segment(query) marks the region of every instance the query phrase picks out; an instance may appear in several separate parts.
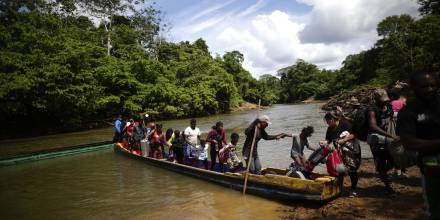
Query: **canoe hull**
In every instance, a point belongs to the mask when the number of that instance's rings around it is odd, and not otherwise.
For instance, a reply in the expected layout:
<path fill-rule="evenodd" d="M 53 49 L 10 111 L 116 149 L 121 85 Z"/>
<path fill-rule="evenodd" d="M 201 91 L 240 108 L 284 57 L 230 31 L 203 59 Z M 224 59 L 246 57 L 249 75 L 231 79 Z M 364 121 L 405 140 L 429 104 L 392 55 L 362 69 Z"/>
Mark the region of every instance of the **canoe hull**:
<path fill-rule="evenodd" d="M 259 181 L 263 175 L 252 175 L 250 173 L 247 186 L 247 193 L 273 199 L 285 201 L 300 200 L 326 201 L 336 197 L 340 194 L 340 188 L 336 181 L 332 181 L 324 183 L 316 184 L 314 182 L 314 188 L 318 187 L 318 190 L 307 190 L 313 188 L 306 185 L 314 181 L 306 180 L 301 180 L 297 181 L 301 187 L 288 187 L 292 184 L 282 186 L 277 184 L 276 181 L 269 182 Z M 243 175 L 241 174 L 221 173 L 180 164 L 174 163 L 168 161 L 145 157 L 133 154 L 118 144 L 114 144 L 114 148 L 115 152 L 144 162 L 151 165 L 179 173 L 215 183 L 230 188 L 241 191 L 243 188 Z M 284 177 L 284 178 L 295 179 L 295 178 Z"/>

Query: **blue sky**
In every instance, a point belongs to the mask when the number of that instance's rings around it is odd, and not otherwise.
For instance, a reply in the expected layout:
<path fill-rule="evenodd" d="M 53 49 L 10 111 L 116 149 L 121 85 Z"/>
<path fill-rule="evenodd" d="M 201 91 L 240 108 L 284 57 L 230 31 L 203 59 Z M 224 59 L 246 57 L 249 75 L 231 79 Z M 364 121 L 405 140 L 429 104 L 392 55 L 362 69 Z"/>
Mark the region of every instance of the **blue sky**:
<path fill-rule="evenodd" d="M 278 69 L 294 64 L 297 59 L 302 59 L 315 64 L 320 68 L 333 69 L 339 68 L 344 58 L 348 55 L 370 48 L 378 38 L 375 30 L 377 23 L 387 16 L 404 13 L 417 16 L 417 5 L 415 0 L 273 0 L 156 0 L 156 7 L 164 12 L 166 22 L 171 23 L 171 29 L 162 35 L 173 42 L 186 41 L 193 41 L 199 38 L 205 39 L 213 55 L 218 54 L 222 55 L 225 51 L 238 50 L 244 54 L 245 58 L 243 65 L 255 77 L 268 73 L 275 74 Z"/>

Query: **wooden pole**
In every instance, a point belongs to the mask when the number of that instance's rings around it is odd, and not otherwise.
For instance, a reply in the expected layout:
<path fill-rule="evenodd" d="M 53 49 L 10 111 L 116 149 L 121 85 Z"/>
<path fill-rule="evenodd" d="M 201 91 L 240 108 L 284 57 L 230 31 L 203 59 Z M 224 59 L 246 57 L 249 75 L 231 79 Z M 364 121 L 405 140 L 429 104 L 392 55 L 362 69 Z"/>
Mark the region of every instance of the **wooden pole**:
<path fill-rule="evenodd" d="M 247 194 L 246 193 L 247 183 L 249 172 L 250 166 L 252 162 L 253 158 L 252 160 L 253 152 L 254 148 L 256 139 L 257 132 L 258 126 L 257 128 L 258 122 L 256 126 L 255 124 L 254 134 L 251 146 L 250 153 L 248 158 L 247 167 L 246 169 L 244 182 L 243 189 L 243 195 Z M 259 113 L 260 109 L 261 99 L 259 99 L 257 113 L 257 120 L 259 117 Z"/>

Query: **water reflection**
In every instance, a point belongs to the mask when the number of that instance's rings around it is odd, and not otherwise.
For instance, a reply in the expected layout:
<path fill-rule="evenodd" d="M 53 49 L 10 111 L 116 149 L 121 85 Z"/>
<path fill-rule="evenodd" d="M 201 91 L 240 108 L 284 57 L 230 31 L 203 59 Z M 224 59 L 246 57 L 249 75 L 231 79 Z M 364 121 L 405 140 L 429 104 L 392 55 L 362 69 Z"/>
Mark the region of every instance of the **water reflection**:
<path fill-rule="evenodd" d="M 127 219 L 167 219 L 171 218 L 188 219 L 218 219 L 222 218 L 233 219 L 254 218 L 258 219 L 262 216 L 272 219 L 277 217 L 276 209 L 283 205 L 276 202 L 249 195 L 244 198 L 239 192 L 172 172 L 150 166 L 138 161 L 115 154 L 110 150 L 32 163 L 0 168 L 0 174 L 3 180 L 0 184 L 2 217 L 6 219 Z"/>
<path fill-rule="evenodd" d="M 0 183 L 0 205 L 4 219 L 169 219 L 274 219 L 283 214 L 276 211 L 285 206 L 277 202 L 249 195 L 243 197 L 240 192 L 151 166 L 123 156 L 114 154 L 111 149 L 97 152 L 0 168 L 0 175 L 2 179 Z M 316 145 L 324 136 L 326 127 L 318 104 L 312 105 L 276 105 L 269 109 L 262 110 L 261 114 L 267 114 L 273 123 L 267 128 L 268 134 L 283 132 L 296 133 L 309 124 L 315 127 L 315 133 L 309 142 Z M 291 163 L 290 154 L 291 139 L 287 138 L 279 141 L 260 141 L 258 150 L 263 166 L 285 168 Z M 223 120 L 228 136 L 233 132 L 238 132 L 240 136 L 240 147 L 244 141 L 243 129 L 256 117 L 255 111 L 198 118 L 198 125 L 205 135 L 216 121 Z M 170 127 L 182 130 L 189 124 L 189 119 L 167 121 L 163 122 L 165 129 Z M 93 131 L 89 131 L 88 138 L 93 138 Z M 368 156 L 369 151 L 364 149 L 363 153 Z M 324 171 L 323 167 L 318 167 L 318 171 Z M 304 153 L 311 154 L 307 148 Z"/>

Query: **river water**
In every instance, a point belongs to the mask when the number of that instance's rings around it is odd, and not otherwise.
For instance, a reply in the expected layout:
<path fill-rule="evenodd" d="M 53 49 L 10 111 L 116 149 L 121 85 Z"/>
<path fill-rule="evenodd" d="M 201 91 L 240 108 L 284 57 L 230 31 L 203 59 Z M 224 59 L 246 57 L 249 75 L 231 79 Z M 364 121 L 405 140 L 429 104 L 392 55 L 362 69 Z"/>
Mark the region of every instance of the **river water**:
<path fill-rule="evenodd" d="M 288 209 L 288 205 L 250 195 L 242 196 L 240 192 L 151 166 L 114 153 L 109 149 L 90 153 L 41 161 L 6 167 L 0 167 L 0 207 L 2 219 L 177 219 L 277 219 L 283 216 L 282 210 Z M 269 134 L 284 133 L 298 133 L 304 126 L 313 125 L 316 133 L 310 138 L 310 143 L 315 146 L 325 135 L 326 125 L 322 119 L 323 114 L 318 103 L 307 105 L 277 105 L 259 112 L 270 116 L 272 124 L 266 129 Z M 240 133 L 240 143 L 244 142 L 243 131 L 256 116 L 256 111 L 249 111 L 206 117 L 197 119 L 200 128 L 205 135 L 216 121 L 223 120 L 228 135 L 233 132 Z M 277 141 L 260 141 L 258 151 L 263 166 L 287 168 L 291 161 L 290 156 L 291 139 L 287 138 Z M 182 130 L 189 124 L 189 120 L 164 121 L 164 128 L 172 127 Z M 369 156 L 369 152 L 364 150 L 364 156 Z M 324 167 L 318 167 L 318 171 L 322 172 Z M 305 154 L 312 153 L 306 149 Z"/>

